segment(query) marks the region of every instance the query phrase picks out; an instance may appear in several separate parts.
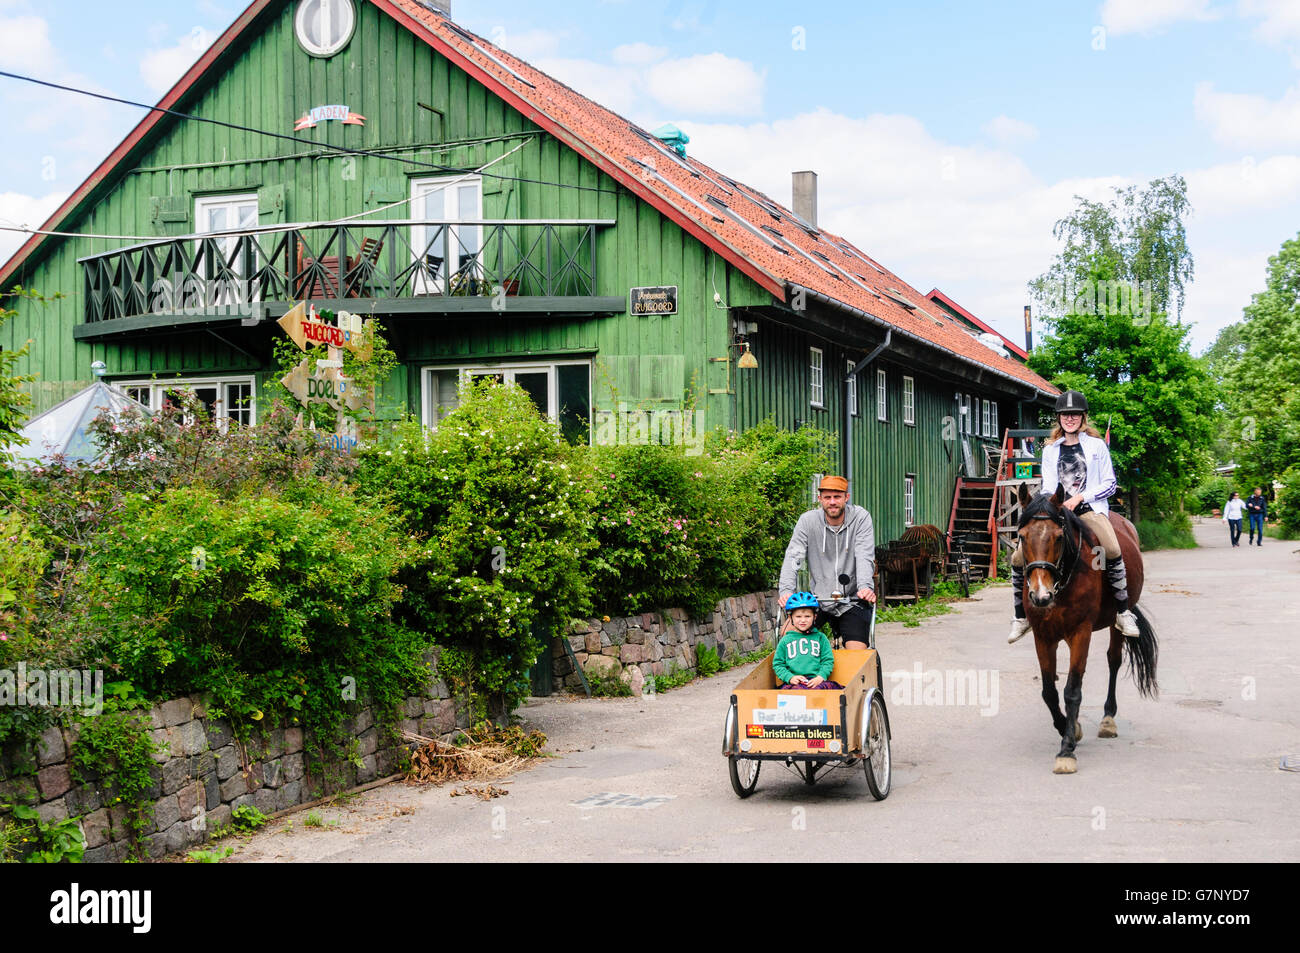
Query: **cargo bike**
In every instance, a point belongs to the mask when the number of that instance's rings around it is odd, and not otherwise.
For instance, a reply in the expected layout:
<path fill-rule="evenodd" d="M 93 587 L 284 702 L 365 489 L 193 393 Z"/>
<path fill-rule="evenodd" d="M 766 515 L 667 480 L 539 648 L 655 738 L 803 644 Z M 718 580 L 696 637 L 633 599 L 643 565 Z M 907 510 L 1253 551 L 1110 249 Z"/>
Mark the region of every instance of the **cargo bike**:
<path fill-rule="evenodd" d="M 776 762 L 789 768 L 811 786 L 821 771 L 862 764 L 868 789 L 877 801 L 889 795 L 892 774 L 889 719 L 882 690 L 882 667 L 875 643 L 875 615 L 873 611 L 867 650 L 834 649 L 834 666 L 829 680 L 844 686 L 843 690 L 780 690 L 773 669 L 774 654 L 769 654 L 732 692 L 724 725 L 723 753 L 727 758 L 731 783 L 736 795 L 743 799 L 754 793 L 763 762 Z M 818 600 L 823 608 L 859 601 L 849 596 Z M 777 622 L 784 623 L 784 609 Z"/>

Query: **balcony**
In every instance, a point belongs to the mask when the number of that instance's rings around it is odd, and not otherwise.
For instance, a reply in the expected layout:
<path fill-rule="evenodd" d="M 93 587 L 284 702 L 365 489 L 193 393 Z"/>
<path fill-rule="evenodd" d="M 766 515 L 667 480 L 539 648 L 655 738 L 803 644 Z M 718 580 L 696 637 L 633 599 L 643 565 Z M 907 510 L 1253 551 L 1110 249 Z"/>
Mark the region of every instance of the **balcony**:
<path fill-rule="evenodd" d="M 323 226 L 280 227 L 151 241 L 79 259 L 83 272 L 83 321 L 73 332 L 79 340 L 127 332 L 239 322 L 247 324 L 282 314 L 298 301 L 308 301 L 322 309 L 404 316 L 507 313 L 522 314 L 610 314 L 626 310 L 625 297 L 597 295 L 596 231 L 616 224 L 611 220 L 490 220 L 447 222 L 402 220 Z"/>

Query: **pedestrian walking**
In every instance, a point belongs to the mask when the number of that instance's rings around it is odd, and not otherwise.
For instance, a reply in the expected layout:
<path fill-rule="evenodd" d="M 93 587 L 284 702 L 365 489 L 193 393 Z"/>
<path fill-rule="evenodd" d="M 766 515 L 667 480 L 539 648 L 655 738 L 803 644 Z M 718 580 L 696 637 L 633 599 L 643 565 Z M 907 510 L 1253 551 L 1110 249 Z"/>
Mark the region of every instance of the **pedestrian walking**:
<path fill-rule="evenodd" d="M 1223 520 L 1229 524 L 1231 543 L 1232 547 L 1238 547 L 1242 526 L 1242 517 L 1245 510 L 1245 505 L 1237 491 L 1232 491 L 1229 500 L 1225 503 Z"/>
<path fill-rule="evenodd" d="M 1247 499 L 1246 508 L 1249 524 L 1249 541 L 1261 546 L 1264 533 L 1264 525 L 1267 515 L 1267 502 L 1262 493 L 1262 488 L 1257 486 L 1253 489 L 1252 496 Z"/>

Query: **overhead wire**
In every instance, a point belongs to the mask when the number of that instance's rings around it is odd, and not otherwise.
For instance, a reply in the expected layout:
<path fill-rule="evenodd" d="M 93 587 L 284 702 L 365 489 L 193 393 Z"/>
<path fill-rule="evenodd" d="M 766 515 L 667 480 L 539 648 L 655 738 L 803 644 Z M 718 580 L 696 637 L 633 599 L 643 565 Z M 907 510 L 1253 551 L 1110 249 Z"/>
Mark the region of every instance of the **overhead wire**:
<path fill-rule="evenodd" d="M 161 113 L 183 120 L 206 123 L 230 129 L 332 150 L 341 154 L 383 159 L 421 168 L 427 168 L 450 173 L 464 173 L 473 171 L 463 168 L 405 158 L 376 151 L 340 146 L 279 132 L 266 130 L 218 119 L 186 113 L 166 107 L 152 105 L 7 71 L 0 70 L 0 76 L 103 100 Z M 483 173 L 489 177 L 502 180 L 618 195 L 620 190 L 569 183 L 564 183 L 496 173 Z"/>

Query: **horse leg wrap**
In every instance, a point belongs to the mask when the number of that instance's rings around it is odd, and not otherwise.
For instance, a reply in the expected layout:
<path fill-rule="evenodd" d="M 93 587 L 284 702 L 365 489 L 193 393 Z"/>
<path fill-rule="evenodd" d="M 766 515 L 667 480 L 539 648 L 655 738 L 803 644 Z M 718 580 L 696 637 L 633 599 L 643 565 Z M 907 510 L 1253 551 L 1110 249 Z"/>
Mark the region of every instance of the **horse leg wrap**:
<path fill-rule="evenodd" d="M 1023 602 L 1023 596 L 1024 582 L 1023 569 L 1012 563 L 1010 577 L 1013 593 L 1014 618 L 1019 619 L 1026 618 Z"/>
<path fill-rule="evenodd" d="M 1123 557 L 1119 556 L 1112 560 L 1107 558 L 1106 565 L 1107 577 L 1112 588 L 1118 611 L 1122 612 L 1128 609 L 1127 576 Z"/>

